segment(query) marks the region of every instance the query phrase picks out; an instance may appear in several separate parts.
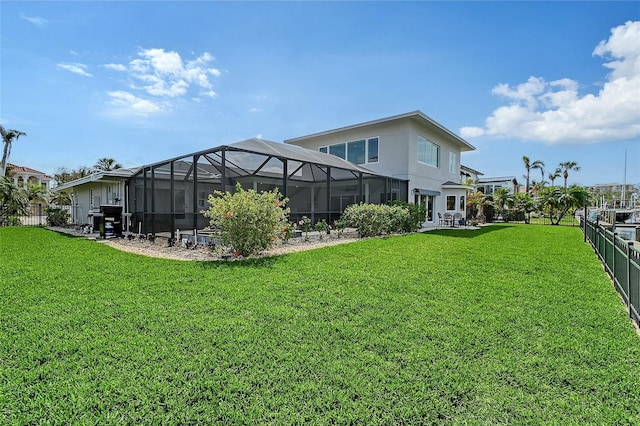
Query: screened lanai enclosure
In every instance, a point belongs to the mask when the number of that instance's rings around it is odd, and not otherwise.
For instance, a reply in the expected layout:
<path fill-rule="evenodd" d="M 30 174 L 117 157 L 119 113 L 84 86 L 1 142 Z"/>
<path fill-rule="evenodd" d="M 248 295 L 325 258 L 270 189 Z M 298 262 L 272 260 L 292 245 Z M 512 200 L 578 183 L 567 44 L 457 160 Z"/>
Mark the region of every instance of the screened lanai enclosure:
<path fill-rule="evenodd" d="M 379 204 L 392 200 L 407 200 L 408 181 L 380 175 L 335 156 L 310 150 L 297 146 L 257 139 L 250 139 L 237 143 L 218 147 L 142 167 L 128 182 L 128 206 L 131 213 L 132 229 L 147 234 L 167 233 L 174 237 L 176 229 L 185 230 L 202 230 L 208 226 L 208 220 L 201 212 L 209 208 L 208 197 L 215 191 L 234 192 L 237 182 L 246 190 L 267 191 L 278 188 L 284 197 L 289 198 L 290 220 L 297 221 L 303 216 L 309 217 L 313 223 L 323 219 L 330 223 L 337 219 L 348 205 L 363 202 Z"/>

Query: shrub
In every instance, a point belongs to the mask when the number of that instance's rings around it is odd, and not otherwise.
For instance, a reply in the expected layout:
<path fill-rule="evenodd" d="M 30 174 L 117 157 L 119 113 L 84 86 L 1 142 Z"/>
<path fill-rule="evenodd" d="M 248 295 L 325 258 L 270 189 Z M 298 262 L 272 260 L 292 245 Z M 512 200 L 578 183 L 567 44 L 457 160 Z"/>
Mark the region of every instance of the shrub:
<path fill-rule="evenodd" d="M 319 238 L 321 239 L 323 238 L 323 234 L 328 234 L 330 228 L 328 224 L 325 219 L 321 219 L 323 220 L 317 222 L 315 225 L 315 230 L 320 233 L 319 234 Z"/>
<path fill-rule="evenodd" d="M 69 223 L 70 216 L 68 212 L 62 209 L 58 208 L 48 208 L 44 211 L 46 211 L 46 221 L 48 226 L 63 226 Z"/>
<path fill-rule="evenodd" d="M 402 232 L 413 232 L 421 228 L 425 220 L 426 216 L 426 206 L 423 204 L 419 205 L 399 200 L 395 200 L 388 203 L 391 206 L 398 206 L 403 208 L 408 211 L 409 215 L 407 219 L 402 225 Z"/>
<path fill-rule="evenodd" d="M 211 228 L 219 230 L 224 244 L 230 247 L 238 255 L 247 256 L 269 248 L 282 234 L 287 225 L 287 216 L 289 209 L 284 206 L 289 199 L 282 199 L 278 189 L 259 193 L 252 189 L 245 191 L 240 184 L 236 184 L 236 193 L 215 191 L 208 199 L 211 208 L 203 212 L 204 216 L 209 218 Z"/>
<path fill-rule="evenodd" d="M 304 216 L 298 221 L 297 225 L 300 229 L 301 231 L 305 232 L 305 241 L 308 241 L 308 233 L 310 232 L 311 228 L 311 219 L 306 216 Z"/>
<path fill-rule="evenodd" d="M 351 226 L 357 228 L 360 237 L 369 237 L 395 232 L 403 232 L 403 225 L 410 221 L 410 216 L 408 210 L 399 206 L 379 205 L 359 203 L 351 205 L 346 208 L 341 218 L 347 226 Z"/>

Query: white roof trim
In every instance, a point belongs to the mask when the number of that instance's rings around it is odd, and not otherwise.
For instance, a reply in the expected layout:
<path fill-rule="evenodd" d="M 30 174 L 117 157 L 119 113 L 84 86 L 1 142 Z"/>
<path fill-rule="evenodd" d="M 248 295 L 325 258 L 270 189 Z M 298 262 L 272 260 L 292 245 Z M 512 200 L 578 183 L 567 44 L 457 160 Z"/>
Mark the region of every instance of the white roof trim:
<path fill-rule="evenodd" d="M 384 123 L 394 121 L 406 119 L 412 119 L 417 120 L 428 126 L 434 127 L 442 132 L 457 143 L 463 148 L 461 151 L 470 151 L 475 150 L 474 146 L 420 111 L 417 110 L 412 112 L 402 114 L 380 119 L 365 122 L 325 131 L 285 140 L 284 142 L 288 144 L 292 144 L 296 142 L 305 140 L 311 138 L 323 136 L 345 131 Z"/>

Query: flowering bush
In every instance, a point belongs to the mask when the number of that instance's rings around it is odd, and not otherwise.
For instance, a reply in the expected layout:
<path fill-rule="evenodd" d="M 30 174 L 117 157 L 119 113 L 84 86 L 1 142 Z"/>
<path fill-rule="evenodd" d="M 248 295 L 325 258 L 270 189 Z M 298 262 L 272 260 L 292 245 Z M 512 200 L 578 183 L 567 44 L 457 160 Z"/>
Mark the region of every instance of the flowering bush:
<path fill-rule="evenodd" d="M 232 251 L 239 256 L 247 256 L 269 248 L 282 235 L 288 224 L 287 217 L 290 209 L 284 206 L 289 199 L 282 199 L 278 190 L 258 193 L 252 189 L 245 191 L 240 184 L 237 184 L 235 193 L 217 191 L 208 197 L 210 208 L 202 213 L 210 219 L 210 228 L 219 230 L 224 244 L 231 247 Z"/>
<path fill-rule="evenodd" d="M 379 205 L 359 203 L 351 205 L 346 208 L 341 219 L 347 226 L 351 226 L 357 228 L 360 237 L 367 237 L 381 235 L 386 233 L 399 232 L 403 232 L 404 224 L 411 221 L 408 209 L 399 206 Z"/>
<path fill-rule="evenodd" d="M 343 234 L 344 230 L 348 225 L 344 219 L 340 217 L 340 219 L 334 221 L 333 227 L 337 230 L 337 235 L 339 239 Z"/>
<path fill-rule="evenodd" d="M 329 232 L 330 227 L 328 223 L 324 219 L 322 220 L 317 222 L 315 226 L 315 230 L 320 233 L 319 234 L 319 238 L 323 240 L 323 234 L 325 234 Z"/>
<path fill-rule="evenodd" d="M 298 226 L 304 233 L 305 231 L 305 241 L 308 241 L 308 233 L 311 229 L 311 219 L 306 216 L 304 216 L 299 220 L 298 225 Z"/>

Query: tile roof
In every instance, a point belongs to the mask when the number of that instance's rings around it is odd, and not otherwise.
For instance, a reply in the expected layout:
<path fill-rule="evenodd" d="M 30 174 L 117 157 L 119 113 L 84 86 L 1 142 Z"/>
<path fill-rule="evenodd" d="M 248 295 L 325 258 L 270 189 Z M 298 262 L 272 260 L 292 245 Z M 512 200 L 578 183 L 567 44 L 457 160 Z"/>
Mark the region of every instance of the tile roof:
<path fill-rule="evenodd" d="M 53 178 L 49 176 L 42 172 L 25 166 L 21 166 L 9 163 L 8 162 L 8 166 L 11 167 L 12 171 L 15 172 L 26 173 L 44 175 L 42 176 L 49 179 Z"/>

